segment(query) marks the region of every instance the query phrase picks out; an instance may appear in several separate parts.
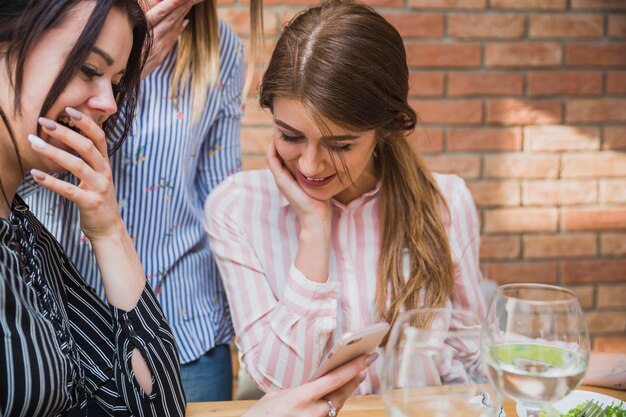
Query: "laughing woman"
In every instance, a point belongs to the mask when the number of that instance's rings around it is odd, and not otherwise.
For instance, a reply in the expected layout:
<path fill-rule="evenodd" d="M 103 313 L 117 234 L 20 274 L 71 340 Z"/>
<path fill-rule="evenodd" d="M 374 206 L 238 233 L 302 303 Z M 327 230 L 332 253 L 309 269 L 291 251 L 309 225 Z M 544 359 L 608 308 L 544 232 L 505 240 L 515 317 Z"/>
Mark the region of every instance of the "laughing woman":
<path fill-rule="evenodd" d="M 116 416 L 183 416 L 185 408 L 177 354 L 171 333 L 146 279 L 131 240 L 120 218 L 113 187 L 104 132 L 120 105 L 125 101 L 132 110 L 144 61 L 143 51 L 148 32 L 146 21 L 135 0 L 14 0 L 0 2 L 0 116 L 0 296 L 0 416 L 55 416 L 69 412 L 86 415 L 87 396 L 91 397 L 109 414 Z M 59 244 L 30 212 L 15 191 L 28 171 L 43 186 L 70 200 L 79 207 L 82 228 L 92 244 L 103 278 L 108 304 L 103 303 L 87 285 L 67 258 Z M 47 173 L 70 171 L 81 180 L 76 187 Z"/>
<path fill-rule="evenodd" d="M 245 172 L 228 178 L 210 197 L 205 208 L 210 239 L 227 291 L 242 359 L 255 382 L 266 391 L 296 385 L 311 378 L 323 356 L 341 334 L 381 320 L 393 322 L 400 311 L 421 306 L 450 306 L 483 315 L 486 310 L 479 286 L 482 277 L 478 265 L 479 230 L 476 210 L 470 193 L 460 177 L 432 174 L 413 150 L 406 137 L 416 125 L 416 115 L 408 103 L 408 68 L 402 39 L 393 26 L 372 9 L 352 2 L 332 1 L 300 13 L 283 30 L 262 80 L 260 94 L 261 105 L 273 113 L 274 130 L 266 158 L 270 170 Z M 460 362 L 451 357 L 438 368 L 443 382 L 468 378 Z M 360 394 L 380 391 L 380 362 L 359 388 Z"/>

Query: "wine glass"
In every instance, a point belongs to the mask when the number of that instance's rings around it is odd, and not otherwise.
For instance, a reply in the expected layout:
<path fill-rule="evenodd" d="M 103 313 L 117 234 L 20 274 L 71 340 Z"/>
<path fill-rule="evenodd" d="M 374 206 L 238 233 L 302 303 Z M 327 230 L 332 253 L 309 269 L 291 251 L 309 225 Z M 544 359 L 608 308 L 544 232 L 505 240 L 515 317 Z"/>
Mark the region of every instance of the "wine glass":
<path fill-rule="evenodd" d="M 489 383 L 481 362 L 480 350 L 481 322 L 475 315 L 469 312 L 442 308 L 421 308 L 400 314 L 392 327 L 389 339 L 385 347 L 382 381 L 382 398 L 388 415 L 392 417 L 441 417 L 455 415 L 467 417 L 491 417 L 497 415 L 500 409 L 501 396 L 495 388 Z"/>
<path fill-rule="evenodd" d="M 541 408 L 566 396 L 578 386 L 587 368 L 590 346 L 587 328 L 582 309 L 575 294 L 570 290 L 556 286 L 540 284 L 509 284 L 498 287 L 491 301 L 483 328 L 482 349 L 490 380 L 501 391 L 526 408 L 527 416 L 538 416 Z"/>

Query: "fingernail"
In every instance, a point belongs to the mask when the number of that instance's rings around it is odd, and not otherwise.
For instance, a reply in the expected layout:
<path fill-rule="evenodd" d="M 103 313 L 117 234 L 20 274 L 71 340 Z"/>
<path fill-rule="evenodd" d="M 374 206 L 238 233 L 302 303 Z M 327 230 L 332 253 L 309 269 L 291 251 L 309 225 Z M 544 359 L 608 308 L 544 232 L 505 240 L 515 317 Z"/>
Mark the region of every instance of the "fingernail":
<path fill-rule="evenodd" d="M 42 171 L 35 169 L 31 169 L 30 172 L 32 176 L 36 179 L 41 180 L 45 180 L 46 176 Z"/>
<path fill-rule="evenodd" d="M 368 366 L 370 365 L 378 358 L 379 354 L 376 352 L 374 352 L 367 356 L 365 360 L 365 364 Z"/>
<path fill-rule="evenodd" d="M 184 19 L 182 23 L 183 29 L 186 28 L 186 27 L 189 23 L 189 19 Z"/>
<path fill-rule="evenodd" d="M 364 371 L 360 373 L 359 377 L 359 381 L 362 382 L 366 379 L 367 373 L 368 372 Z"/>
<path fill-rule="evenodd" d="M 65 109 L 68 115 L 72 118 L 76 120 L 81 120 L 82 118 L 82 114 L 78 111 L 70 107 L 66 107 L 66 109 Z"/>
<path fill-rule="evenodd" d="M 47 145 L 42 139 L 37 136 L 31 134 L 29 135 L 28 136 L 28 140 L 36 147 L 40 149 L 46 149 Z"/>
<path fill-rule="evenodd" d="M 49 119 L 42 117 L 41 116 L 38 120 L 39 124 L 45 128 L 51 131 L 55 130 L 57 126 L 57 124 L 53 121 Z"/>

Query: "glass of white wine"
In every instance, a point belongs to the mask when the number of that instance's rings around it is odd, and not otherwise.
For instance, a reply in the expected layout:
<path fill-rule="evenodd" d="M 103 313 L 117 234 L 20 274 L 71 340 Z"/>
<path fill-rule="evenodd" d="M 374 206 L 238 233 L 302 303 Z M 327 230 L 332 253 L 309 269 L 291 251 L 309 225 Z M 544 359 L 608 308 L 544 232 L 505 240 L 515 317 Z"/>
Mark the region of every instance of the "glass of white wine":
<path fill-rule="evenodd" d="M 382 397 L 387 413 L 391 417 L 446 417 L 453 416 L 476 417 L 491 417 L 499 415 L 502 395 L 489 383 L 485 370 L 481 362 L 481 320 L 475 315 L 469 312 L 443 308 L 420 308 L 400 314 L 393 325 L 385 349 L 382 380 Z"/>
<path fill-rule="evenodd" d="M 578 386 L 587 368 L 590 349 L 588 331 L 583 312 L 576 296 L 572 291 L 561 287 L 541 284 L 507 284 L 497 288 L 491 301 L 483 327 L 482 348 L 484 361 L 487 365 L 489 378 L 499 390 L 526 408 L 527 416 L 537 416 L 542 408 L 566 396 Z"/>

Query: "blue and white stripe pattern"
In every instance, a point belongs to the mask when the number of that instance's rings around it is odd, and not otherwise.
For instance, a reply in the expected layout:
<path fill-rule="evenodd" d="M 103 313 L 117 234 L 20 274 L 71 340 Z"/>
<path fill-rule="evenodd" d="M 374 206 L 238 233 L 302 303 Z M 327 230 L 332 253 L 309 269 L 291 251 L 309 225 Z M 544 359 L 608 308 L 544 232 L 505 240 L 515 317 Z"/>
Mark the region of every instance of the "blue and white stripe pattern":
<path fill-rule="evenodd" d="M 150 285 L 157 295 L 174 334 L 182 363 L 193 361 L 216 345 L 229 343 L 232 332 L 228 305 L 216 265 L 213 259 L 204 227 L 203 205 L 210 191 L 228 176 L 241 170 L 240 132 L 241 96 L 244 79 L 243 50 L 241 42 L 231 28 L 220 21 L 220 82 L 209 92 L 203 112 L 197 124 L 192 123 L 190 83 L 182 90 L 178 100 L 173 100 L 170 85 L 176 58 L 174 49 L 159 67 L 143 81 L 136 115 L 130 135 L 111 161 L 121 215 L 136 246 Z M 80 231 L 78 209 L 45 188 L 30 194 L 26 200 L 35 214 L 57 238 L 88 283 L 96 289 L 99 296 L 104 297 L 99 271 L 89 243 Z"/>

